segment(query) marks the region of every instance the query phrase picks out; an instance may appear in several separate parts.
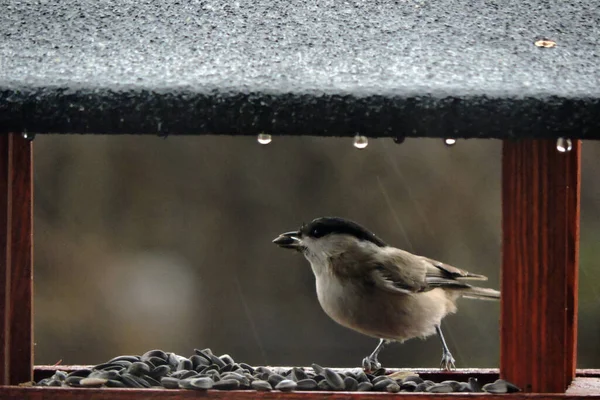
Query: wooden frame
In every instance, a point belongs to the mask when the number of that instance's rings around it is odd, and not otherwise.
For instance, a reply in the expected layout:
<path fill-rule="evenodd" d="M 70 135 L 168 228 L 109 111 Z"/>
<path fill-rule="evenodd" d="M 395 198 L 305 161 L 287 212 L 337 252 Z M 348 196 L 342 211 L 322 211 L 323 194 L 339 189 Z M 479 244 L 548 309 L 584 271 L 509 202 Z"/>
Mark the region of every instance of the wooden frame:
<path fill-rule="evenodd" d="M 541 399 L 587 397 L 600 400 L 600 370 L 578 371 L 576 379 L 577 296 L 581 141 L 575 141 L 571 152 L 558 153 L 555 140 L 504 141 L 502 167 L 502 218 L 503 242 L 500 375 L 532 393 L 502 395 L 518 399 L 533 398 Z M 377 399 L 383 396 L 423 397 L 431 394 L 339 393 L 331 392 L 259 393 L 251 391 L 209 392 L 121 389 L 80 389 L 20 387 L 14 385 L 33 379 L 32 350 L 32 196 L 32 143 L 17 134 L 0 135 L 0 192 L 5 193 L 0 199 L 0 206 L 5 212 L 0 213 L 0 252 L 3 259 L 0 301 L 0 378 L 3 384 L 12 386 L 0 388 L 0 399 L 92 399 L 181 399 L 202 397 L 218 399 L 284 398 L 295 399 Z M 495 379 L 499 374 L 493 370 L 471 371 L 463 374 L 478 374 L 485 380 Z M 477 394 L 438 394 L 438 398 L 471 398 Z M 36 369 L 36 375 L 47 374 L 61 368 L 41 367 Z M 452 377 L 460 380 L 461 373 L 454 373 Z M 444 375 L 431 370 L 430 374 Z"/>

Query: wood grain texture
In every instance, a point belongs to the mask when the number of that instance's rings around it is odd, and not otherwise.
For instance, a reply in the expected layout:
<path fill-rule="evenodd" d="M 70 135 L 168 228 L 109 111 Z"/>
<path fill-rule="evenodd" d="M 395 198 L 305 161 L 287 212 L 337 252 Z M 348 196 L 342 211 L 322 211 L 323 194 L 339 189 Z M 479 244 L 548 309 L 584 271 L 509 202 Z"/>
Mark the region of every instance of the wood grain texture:
<path fill-rule="evenodd" d="M 419 393 L 401 393 L 395 394 L 379 392 L 298 392 L 284 393 L 276 391 L 270 392 L 242 391 L 216 391 L 212 390 L 204 392 L 200 391 L 155 389 L 85 389 L 63 388 L 34 388 L 0 387 L 0 400 L 112 400 L 177 400 L 194 399 L 237 400 L 252 400 L 256 399 L 270 400 L 377 400 L 393 398 L 407 400 L 421 400 L 432 398 L 439 400 L 472 400 L 478 398 L 484 398 L 490 400 L 571 400 L 579 399 L 600 400 L 600 393 L 590 394 L 584 390 L 580 391 L 575 390 L 573 394 L 558 393 L 552 394 L 528 394 L 522 393 L 495 395 L 480 393 L 465 393 L 441 394 Z"/>
<path fill-rule="evenodd" d="M 503 240 L 501 329 L 501 376 L 529 392 L 545 393 L 564 392 L 575 376 L 577 308 L 577 278 L 579 235 L 580 160 L 581 142 L 575 142 L 571 152 L 558 153 L 555 140 L 504 141 L 502 167 L 502 218 Z"/>
<path fill-rule="evenodd" d="M 16 133 L 0 137 L 0 257 L 2 282 L 0 288 L 1 331 L 0 356 L 1 364 L 0 378 L 3 384 L 18 384 L 32 379 L 33 365 L 32 347 L 33 342 L 32 311 L 32 174 L 32 143 Z"/>
<path fill-rule="evenodd" d="M 10 252 L 8 248 L 10 244 L 8 240 L 10 237 L 8 230 L 8 211 L 9 173 L 9 135 L 0 135 L 0 384 L 9 384 L 9 354 L 8 350 L 9 342 L 9 329 L 8 318 L 10 314 L 10 302 L 8 298 L 10 292 L 9 288 L 10 284 L 10 272 L 8 256 Z"/>
<path fill-rule="evenodd" d="M 32 141 L 23 138 L 21 134 L 10 134 L 10 150 L 12 154 L 9 176 L 11 183 L 11 189 L 9 201 L 11 203 L 10 214 L 11 245 L 10 266 L 11 270 L 10 289 L 11 312 L 9 321 L 10 331 L 10 370 L 9 381 L 11 385 L 32 380 L 33 373 L 33 278 L 33 196 Z"/>

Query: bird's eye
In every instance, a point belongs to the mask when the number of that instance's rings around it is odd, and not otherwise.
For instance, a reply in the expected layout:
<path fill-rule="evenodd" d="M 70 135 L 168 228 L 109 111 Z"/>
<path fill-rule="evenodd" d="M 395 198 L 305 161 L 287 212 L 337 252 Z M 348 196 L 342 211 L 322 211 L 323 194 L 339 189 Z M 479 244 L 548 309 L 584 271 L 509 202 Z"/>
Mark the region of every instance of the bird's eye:
<path fill-rule="evenodd" d="M 318 228 L 314 228 L 311 232 L 311 236 L 316 237 L 314 238 L 319 238 L 321 233 L 321 232 Z"/>

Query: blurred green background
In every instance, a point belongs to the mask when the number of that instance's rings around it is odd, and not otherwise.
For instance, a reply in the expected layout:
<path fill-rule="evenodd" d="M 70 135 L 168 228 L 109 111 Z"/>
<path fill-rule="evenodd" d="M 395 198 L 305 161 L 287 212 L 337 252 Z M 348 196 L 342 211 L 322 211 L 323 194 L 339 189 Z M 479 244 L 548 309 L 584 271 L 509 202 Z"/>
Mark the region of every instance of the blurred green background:
<path fill-rule="evenodd" d="M 267 146 L 259 145 L 254 137 L 172 137 L 38 136 L 35 141 L 35 364 L 96 364 L 118 355 L 140 353 L 155 348 L 190 356 L 195 348 L 207 347 L 251 364 L 357 366 L 377 342 L 334 324 L 322 311 L 315 296 L 314 278 L 303 256 L 278 248 L 270 242 L 277 235 L 321 215 L 338 215 L 358 221 L 393 245 L 489 276 L 489 287 L 499 288 L 501 235 L 500 228 L 500 140 L 461 140 L 449 149 L 441 140 L 410 139 L 399 146 L 389 139 L 371 140 L 367 150 L 353 149 L 350 139 L 277 137 Z M 580 298 L 579 367 L 600 367 L 600 268 L 600 143 L 585 142 L 583 149 Z M 461 299 L 458 314 L 445 318 L 445 334 L 459 367 L 493 367 L 499 364 L 499 304 Z M 441 351 L 437 337 L 415 339 L 388 347 L 380 358 L 384 365 L 399 367 L 438 367 Z"/>

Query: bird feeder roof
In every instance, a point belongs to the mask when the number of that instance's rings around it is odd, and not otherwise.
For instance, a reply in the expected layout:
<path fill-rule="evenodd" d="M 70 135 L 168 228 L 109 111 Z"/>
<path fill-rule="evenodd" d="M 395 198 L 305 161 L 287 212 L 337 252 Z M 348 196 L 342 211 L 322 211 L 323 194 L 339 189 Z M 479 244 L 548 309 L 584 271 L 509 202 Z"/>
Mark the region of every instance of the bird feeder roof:
<path fill-rule="evenodd" d="M 5 3 L 0 17 L 0 132 L 23 131 L 42 133 L 234 134 L 349 136 L 355 135 L 405 137 L 556 138 L 560 137 L 600 139 L 600 12 L 595 0 L 550 2 L 544 0 L 500 1 L 406 0 L 309 0 L 305 1 L 253 0 L 156 1 L 152 0 L 27 0 Z"/>

